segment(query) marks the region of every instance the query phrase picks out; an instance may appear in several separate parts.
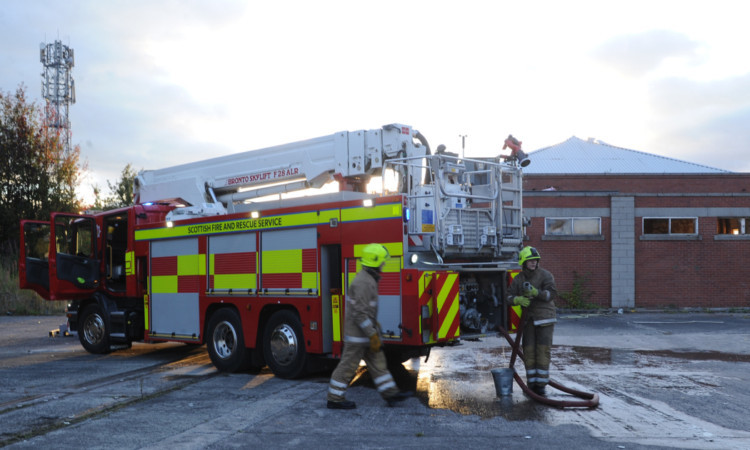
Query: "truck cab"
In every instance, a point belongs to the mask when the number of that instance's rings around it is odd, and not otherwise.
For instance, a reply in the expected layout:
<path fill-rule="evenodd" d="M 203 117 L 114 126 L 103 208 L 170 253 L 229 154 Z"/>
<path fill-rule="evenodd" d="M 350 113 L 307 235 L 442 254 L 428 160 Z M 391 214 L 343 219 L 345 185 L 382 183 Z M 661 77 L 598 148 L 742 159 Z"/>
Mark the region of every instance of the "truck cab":
<path fill-rule="evenodd" d="M 143 328 L 127 323 L 126 312 L 142 310 L 142 304 L 131 299 L 141 298 L 146 290 L 146 270 L 144 257 L 138 258 L 132 230 L 136 224 L 163 221 L 167 213 L 176 206 L 166 203 L 138 205 L 99 213 L 85 214 L 52 213 L 49 221 L 22 221 L 19 267 L 19 288 L 33 290 L 46 300 L 69 300 L 67 315 L 71 331 L 78 332 L 84 349 L 101 352 L 112 343 L 127 344 L 142 337 Z M 94 330 L 104 327 L 112 331 L 106 340 Z M 89 333 L 81 332 L 87 323 Z"/>

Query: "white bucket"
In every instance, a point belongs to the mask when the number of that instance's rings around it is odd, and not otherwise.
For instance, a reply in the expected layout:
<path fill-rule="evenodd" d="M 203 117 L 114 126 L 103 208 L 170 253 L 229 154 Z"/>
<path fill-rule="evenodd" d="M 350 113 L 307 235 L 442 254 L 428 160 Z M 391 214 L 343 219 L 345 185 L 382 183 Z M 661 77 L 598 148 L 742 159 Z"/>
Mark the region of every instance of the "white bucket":
<path fill-rule="evenodd" d="M 492 369 L 491 372 L 493 377 L 496 390 L 497 396 L 506 396 L 512 394 L 513 383 L 514 379 L 514 369 L 508 368 L 502 368 L 498 369 Z"/>

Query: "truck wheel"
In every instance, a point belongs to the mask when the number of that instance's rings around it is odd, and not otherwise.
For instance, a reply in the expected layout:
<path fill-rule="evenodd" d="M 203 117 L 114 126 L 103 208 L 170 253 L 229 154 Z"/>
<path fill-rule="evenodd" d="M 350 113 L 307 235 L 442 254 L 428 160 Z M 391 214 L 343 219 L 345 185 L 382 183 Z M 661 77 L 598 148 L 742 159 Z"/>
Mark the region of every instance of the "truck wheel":
<path fill-rule="evenodd" d="M 213 314 L 208 324 L 207 347 L 211 361 L 218 370 L 224 372 L 236 372 L 245 369 L 246 363 L 250 361 L 250 349 L 245 348 L 241 322 L 238 314 L 233 308 L 222 308 Z"/>
<path fill-rule="evenodd" d="M 301 323 L 298 317 L 294 312 L 287 310 L 281 310 L 274 313 L 269 320 L 264 331 L 264 356 L 269 367 L 276 376 L 287 379 L 296 378 L 304 374 L 307 361 L 307 357 Z"/>
<path fill-rule="evenodd" d="M 84 308 L 78 327 L 78 334 L 79 340 L 86 351 L 95 354 L 100 354 L 109 353 L 110 349 L 110 338 L 106 323 L 105 316 L 101 307 L 97 304 L 92 304 Z"/>

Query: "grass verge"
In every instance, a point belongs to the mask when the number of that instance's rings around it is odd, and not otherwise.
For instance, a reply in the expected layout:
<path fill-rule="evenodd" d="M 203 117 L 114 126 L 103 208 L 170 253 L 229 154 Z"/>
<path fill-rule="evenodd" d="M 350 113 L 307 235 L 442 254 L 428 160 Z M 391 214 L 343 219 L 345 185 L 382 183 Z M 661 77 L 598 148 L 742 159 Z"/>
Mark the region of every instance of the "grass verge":
<path fill-rule="evenodd" d="M 59 301 L 46 301 L 33 291 L 19 288 L 18 259 L 18 253 L 13 249 L 8 247 L 0 249 L 0 314 L 9 315 L 52 315 L 64 313 L 67 302 Z"/>

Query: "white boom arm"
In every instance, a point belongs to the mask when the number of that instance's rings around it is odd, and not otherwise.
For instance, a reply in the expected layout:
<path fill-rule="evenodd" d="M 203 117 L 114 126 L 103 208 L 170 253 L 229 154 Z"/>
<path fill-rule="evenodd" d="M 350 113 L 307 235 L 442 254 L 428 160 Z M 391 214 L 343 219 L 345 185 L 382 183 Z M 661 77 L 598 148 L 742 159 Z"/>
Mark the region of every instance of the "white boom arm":
<path fill-rule="evenodd" d="M 191 208 L 183 208 L 182 214 L 199 215 L 223 214 L 232 203 L 272 194 L 319 187 L 333 179 L 360 185 L 365 184 L 371 175 L 379 173 L 386 159 L 425 156 L 429 149 L 419 132 L 406 125 L 392 124 L 374 130 L 346 131 L 307 140 L 219 157 L 162 169 L 140 172 L 135 181 L 135 202 L 140 203 L 174 200 L 185 202 Z M 408 175 L 410 184 L 416 184 L 421 181 L 423 169 L 419 162 L 405 168 L 403 175 Z M 415 136 L 423 143 L 424 147 L 414 142 Z"/>

